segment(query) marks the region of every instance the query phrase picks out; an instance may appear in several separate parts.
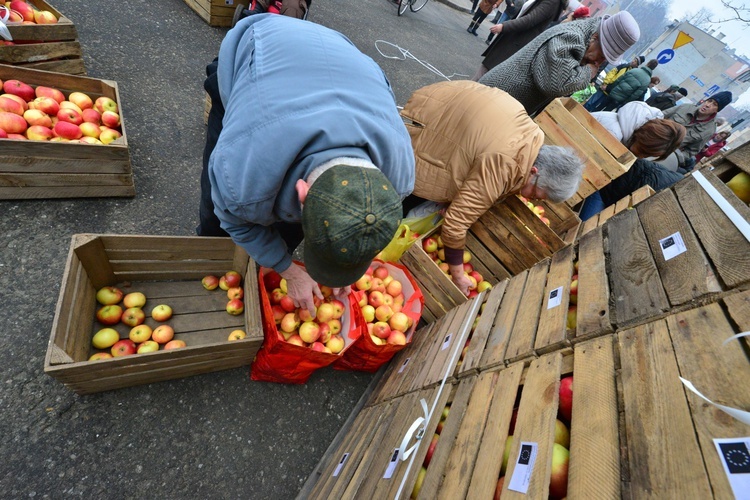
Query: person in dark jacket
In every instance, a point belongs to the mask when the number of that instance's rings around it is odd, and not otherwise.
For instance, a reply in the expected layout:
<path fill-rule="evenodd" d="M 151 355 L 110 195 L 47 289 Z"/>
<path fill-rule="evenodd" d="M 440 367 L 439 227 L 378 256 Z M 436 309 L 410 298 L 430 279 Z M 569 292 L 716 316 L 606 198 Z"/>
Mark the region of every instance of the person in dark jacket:
<path fill-rule="evenodd" d="M 498 13 L 492 23 L 496 25 L 515 18 L 523 5 L 523 0 L 505 0 L 506 7 L 504 11 Z M 485 42 L 488 46 L 491 43 L 495 35 L 495 34 L 491 32 Z"/>
<path fill-rule="evenodd" d="M 499 6 L 502 0 L 481 0 L 479 3 L 478 8 L 474 16 L 470 25 L 467 29 L 467 31 L 475 36 L 478 36 L 477 30 L 479 26 L 493 9 Z"/>
<path fill-rule="evenodd" d="M 687 89 L 674 85 L 667 90 L 668 91 L 657 93 L 651 97 L 645 102 L 650 106 L 654 107 L 663 111 L 675 106 L 678 100 L 688 95 Z"/>
<path fill-rule="evenodd" d="M 645 93 L 651 81 L 653 70 L 658 66 L 658 62 L 655 58 L 647 62 L 646 67 L 637 68 L 627 72 L 615 82 L 609 90 L 609 94 L 602 109 L 604 111 L 609 111 L 617 109 L 626 104 L 633 101 L 642 100 Z"/>
<path fill-rule="evenodd" d="M 551 22 L 558 18 L 567 4 L 567 0 L 526 0 L 518 15 L 515 19 L 498 24 L 490 28 L 491 33 L 500 34 L 481 55 L 485 57 L 482 64 L 472 80 L 478 81 L 484 74 L 516 53 L 545 30 Z"/>

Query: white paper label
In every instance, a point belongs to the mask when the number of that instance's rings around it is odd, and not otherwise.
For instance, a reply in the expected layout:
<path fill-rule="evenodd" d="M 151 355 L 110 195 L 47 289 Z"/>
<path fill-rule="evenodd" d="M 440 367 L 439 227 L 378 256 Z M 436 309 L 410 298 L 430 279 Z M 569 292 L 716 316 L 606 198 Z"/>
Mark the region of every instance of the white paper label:
<path fill-rule="evenodd" d="M 714 442 L 736 499 L 741 500 L 745 500 L 750 499 L 750 437 L 743 438 L 734 438 L 714 439 Z"/>
<path fill-rule="evenodd" d="M 516 491 L 525 494 L 527 493 L 537 454 L 538 444 L 533 442 L 522 442 L 519 453 L 508 488 L 510 490 Z"/>
<path fill-rule="evenodd" d="M 398 371 L 398 373 L 402 373 L 404 371 L 410 360 L 410 358 L 406 358 Z"/>
<path fill-rule="evenodd" d="M 451 341 L 452 335 L 453 334 L 448 334 L 444 339 L 441 349 L 441 351 L 444 350 L 449 347 Z"/>
<path fill-rule="evenodd" d="M 232 0 L 225 0 L 225 5 L 228 5 L 229 6 L 234 4 L 234 1 Z"/>
<path fill-rule="evenodd" d="M 399 455 L 400 448 L 395 448 L 384 475 L 383 478 L 386 479 L 390 479 L 395 471 L 396 467 L 398 463 Z"/>
<path fill-rule="evenodd" d="M 667 261 L 687 251 L 686 246 L 679 232 L 677 232 L 667 237 L 659 240 L 659 244 L 662 250 L 665 261 Z"/>
<path fill-rule="evenodd" d="M 349 453 L 344 453 L 340 461 L 337 465 L 333 473 L 333 477 L 337 477 L 348 459 L 350 455 Z"/>
<path fill-rule="evenodd" d="M 563 288 L 562 286 L 550 291 L 548 298 L 548 302 L 547 309 L 550 309 L 558 306 L 561 304 L 563 292 Z"/>

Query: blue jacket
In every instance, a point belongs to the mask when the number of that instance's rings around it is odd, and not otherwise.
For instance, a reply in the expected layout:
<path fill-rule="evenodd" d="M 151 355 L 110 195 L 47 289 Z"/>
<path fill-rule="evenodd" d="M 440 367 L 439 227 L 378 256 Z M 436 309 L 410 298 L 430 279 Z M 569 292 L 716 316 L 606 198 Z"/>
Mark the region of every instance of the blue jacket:
<path fill-rule="evenodd" d="M 336 157 L 354 157 L 370 161 L 386 175 L 402 198 L 412 191 L 414 183 L 414 156 L 409 135 L 399 115 L 391 88 L 381 68 L 341 34 L 319 25 L 284 16 L 263 14 L 247 17 L 229 31 L 219 50 L 218 80 L 221 100 L 225 108 L 222 131 L 209 161 L 209 173 L 215 210 L 223 228 L 260 265 L 282 271 L 288 268 L 292 259 L 281 236 L 270 226 L 277 221 L 301 222 L 301 208 L 295 188 L 296 181 L 307 177 L 314 168 Z"/>

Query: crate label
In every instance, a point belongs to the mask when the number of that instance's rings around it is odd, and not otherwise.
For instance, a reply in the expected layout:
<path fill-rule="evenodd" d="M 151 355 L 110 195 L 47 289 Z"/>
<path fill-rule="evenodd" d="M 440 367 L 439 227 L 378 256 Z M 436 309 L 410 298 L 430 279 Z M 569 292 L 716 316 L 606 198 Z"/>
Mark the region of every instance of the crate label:
<path fill-rule="evenodd" d="M 225 5 L 229 6 L 234 5 L 234 0 L 225 0 Z"/>
<path fill-rule="evenodd" d="M 659 240 L 659 244 L 662 250 L 665 261 L 667 261 L 687 251 L 687 248 L 679 232 L 677 232 L 667 237 Z"/>
<path fill-rule="evenodd" d="M 404 371 L 410 360 L 410 356 L 409 358 L 406 358 L 398 371 L 398 373 L 402 373 Z"/>
<path fill-rule="evenodd" d="M 713 439 L 735 497 L 738 499 L 750 499 L 750 437 L 743 438 L 735 438 Z"/>
<path fill-rule="evenodd" d="M 562 301 L 563 288 L 562 286 L 550 291 L 548 298 L 548 302 L 547 309 L 551 309 L 560 305 Z"/>
<path fill-rule="evenodd" d="M 350 455 L 350 453 L 344 453 L 341 459 L 337 465 L 332 475 L 333 477 L 337 477 L 348 459 Z"/>
<path fill-rule="evenodd" d="M 507 489 L 515 491 L 525 494 L 527 493 L 537 454 L 538 444 L 534 442 L 521 442 L 519 454 Z"/>
<path fill-rule="evenodd" d="M 452 335 L 453 334 L 448 334 L 444 339 L 441 349 L 441 351 L 444 350 L 449 347 L 451 341 Z"/>
<path fill-rule="evenodd" d="M 385 473 L 383 477 L 385 479 L 390 479 L 395 471 L 397 465 L 399 460 L 399 454 L 400 448 L 395 448 L 392 454 L 392 456 L 386 469 Z"/>

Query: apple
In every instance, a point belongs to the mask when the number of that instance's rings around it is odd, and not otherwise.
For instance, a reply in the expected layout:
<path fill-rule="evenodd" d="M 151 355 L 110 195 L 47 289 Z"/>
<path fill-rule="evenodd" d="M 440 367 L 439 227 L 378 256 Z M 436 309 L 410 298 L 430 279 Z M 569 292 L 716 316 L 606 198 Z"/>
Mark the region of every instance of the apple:
<path fill-rule="evenodd" d="M 304 321 L 299 327 L 298 333 L 300 337 L 304 342 L 311 343 L 316 342 L 320 337 L 320 329 L 318 324 L 313 321 Z"/>
<path fill-rule="evenodd" d="M 88 144 L 103 145 L 103 143 L 96 138 L 92 137 L 89 137 L 84 135 L 84 136 L 79 139 L 78 142 L 84 144 Z"/>
<path fill-rule="evenodd" d="M 573 376 L 569 376 L 561 379 L 559 393 L 559 407 L 558 409 L 559 413 L 567 422 L 571 422 L 572 416 L 573 392 Z"/>
<path fill-rule="evenodd" d="M 346 307 L 343 301 L 337 299 L 333 299 L 330 303 L 334 309 L 333 319 L 340 319 L 343 315 L 345 311 Z"/>
<path fill-rule="evenodd" d="M 132 328 L 129 333 L 129 339 L 138 344 L 146 341 L 151 339 L 152 334 L 152 330 L 150 326 L 143 324 L 139 324 Z"/>
<path fill-rule="evenodd" d="M 385 300 L 383 292 L 378 291 L 370 291 L 368 298 L 368 303 L 375 308 L 385 304 Z"/>
<path fill-rule="evenodd" d="M 298 328 L 300 324 L 300 320 L 298 314 L 294 312 L 288 312 L 282 319 L 280 323 L 280 327 L 282 331 L 289 333 L 294 332 Z"/>
<path fill-rule="evenodd" d="M 287 280 L 283 278 L 282 278 L 279 283 L 279 287 L 284 293 L 288 293 L 287 284 Z"/>
<path fill-rule="evenodd" d="M 154 307 L 151 312 L 151 317 L 156 321 L 161 322 L 166 321 L 172 317 L 173 312 L 171 307 L 165 304 L 161 304 Z"/>
<path fill-rule="evenodd" d="M 124 311 L 121 317 L 121 322 L 126 325 L 132 327 L 136 327 L 144 323 L 146 316 L 144 311 L 139 307 L 130 307 Z M 137 344 L 142 341 L 134 340 Z"/>
<path fill-rule="evenodd" d="M 28 140 L 28 139 L 25 135 L 14 133 L 10 133 L 6 135 L 8 139 L 21 140 Z M 50 141 L 52 140 L 51 138 Z"/>
<path fill-rule="evenodd" d="M 89 108 L 87 109 L 83 109 L 82 116 L 84 122 L 95 123 L 98 127 L 101 123 L 101 114 L 97 111 L 93 109 Z"/>
<path fill-rule="evenodd" d="M 109 353 L 103 352 L 99 352 L 94 354 L 87 360 L 89 361 L 93 361 L 107 359 L 111 359 L 113 356 Z"/>
<path fill-rule="evenodd" d="M 80 130 L 84 137 L 86 137 L 98 139 L 101 133 L 101 130 L 96 124 L 85 121 L 79 125 Z"/>
<path fill-rule="evenodd" d="M 136 352 L 136 344 L 132 340 L 128 339 L 122 339 L 115 343 L 111 348 L 111 353 L 113 357 L 117 357 L 135 354 Z"/>
<path fill-rule="evenodd" d="M 239 287 L 241 284 L 242 276 L 238 272 L 234 271 L 229 271 L 224 274 L 228 286 L 231 288 L 235 287 Z"/>
<path fill-rule="evenodd" d="M 578 286 L 578 279 L 576 274 L 571 282 L 570 289 L 570 298 L 569 300 L 571 304 L 577 304 Z"/>
<path fill-rule="evenodd" d="M 545 211 L 544 207 L 540 205 L 537 205 L 532 208 L 533 213 L 540 217 L 540 218 L 545 215 Z"/>
<path fill-rule="evenodd" d="M 300 346 L 301 347 L 307 347 L 307 346 L 304 342 L 299 336 L 299 335 L 294 334 L 289 337 L 286 341 L 291 344 Z"/>
<path fill-rule="evenodd" d="M 137 353 L 140 354 L 151 352 L 159 351 L 159 343 L 153 340 L 146 340 L 137 346 Z"/>
<path fill-rule="evenodd" d="M 146 296 L 141 292 L 133 292 L 126 294 L 123 298 L 123 305 L 128 308 L 142 308 L 146 303 Z"/>
<path fill-rule="evenodd" d="M 472 291 L 476 290 L 478 283 L 475 278 L 471 275 L 465 275 L 466 277 L 469 281 L 469 290 Z"/>
<path fill-rule="evenodd" d="M 548 218 L 544 217 L 540 217 L 540 219 L 545 225 L 550 226 L 551 224 L 550 220 Z"/>
<path fill-rule="evenodd" d="M 425 252 L 430 253 L 434 252 L 438 250 L 438 244 L 436 239 L 431 237 L 429 237 L 424 240 L 423 241 L 423 248 Z"/>
<path fill-rule="evenodd" d="M 105 111 L 118 112 L 118 106 L 116 102 L 112 99 L 108 97 L 100 96 L 94 103 L 94 109 L 100 113 L 103 114 Z"/>
<path fill-rule="evenodd" d="M 372 341 L 375 345 L 384 345 L 386 344 L 386 340 L 384 339 L 382 339 L 372 334 L 370 334 L 370 337 Z"/>
<path fill-rule="evenodd" d="M 374 321 L 375 317 L 375 308 L 369 304 L 362 307 L 361 306 L 361 311 L 363 315 L 364 319 L 366 323 L 371 323 Z"/>
<path fill-rule="evenodd" d="M 160 344 L 165 344 L 174 338 L 174 331 L 172 327 L 168 325 L 164 324 L 154 328 L 150 338 Z"/>
<path fill-rule="evenodd" d="M 230 300 L 233 299 L 241 299 L 244 297 L 244 293 L 242 287 L 231 287 L 227 292 L 227 296 Z"/>
<path fill-rule="evenodd" d="M 386 292 L 386 288 L 384 282 L 381 278 L 373 277 L 371 278 L 372 282 L 370 292 L 376 291 L 380 292 L 384 294 Z"/>
<path fill-rule="evenodd" d="M 3 91 L 6 93 L 16 95 L 27 102 L 32 101 L 36 97 L 34 89 L 29 85 L 21 81 L 14 79 L 6 80 L 3 84 Z"/>
<path fill-rule="evenodd" d="M 240 340 L 245 338 L 246 337 L 246 333 L 242 330 L 233 330 L 228 337 L 228 341 Z"/>
<path fill-rule="evenodd" d="M 366 274 L 356 281 L 354 285 L 358 290 L 363 291 L 367 291 L 371 289 L 372 285 L 372 277 Z M 2 126 L 0 124 L 0 129 Z"/>
<path fill-rule="evenodd" d="M 465 250 L 463 252 L 463 263 L 465 264 L 469 263 L 472 257 L 471 253 L 469 251 Z"/>
<path fill-rule="evenodd" d="M 309 310 L 300 308 L 296 311 L 299 316 L 299 317 L 302 322 L 309 321 L 313 321 L 315 320 L 315 316 L 314 311 L 312 314 Z"/>
<path fill-rule="evenodd" d="M 22 116 L 25 110 L 22 104 L 16 100 L 9 97 L 0 96 L 0 111 L 12 113 L 17 115 Z"/>
<path fill-rule="evenodd" d="M 219 288 L 225 291 L 228 291 L 229 287 L 226 281 L 226 277 L 225 276 L 221 276 L 219 280 Z"/>
<path fill-rule="evenodd" d="M 336 335 L 340 333 L 342 328 L 342 325 L 340 320 L 336 319 L 332 319 L 327 322 L 326 322 L 330 328 L 331 333 L 332 335 Z"/>
<path fill-rule="evenodd" d="M 569 450 L 559 444 L 555 443 L 553 446 L 552 457 L 552 465 L 549 488 L 549 494 L 551 498 L 560 499 L 566 497 L 567 492 L 569 457 Z"/>
<path fill-rule="evenodd" d="M 417 475 L 416 481 L 413 489 L 411 493 L 411 499 L 417 499 L 421 490 L 427 472 L 427 468 L 423 466 L 419 471 Z"/>
<path fill-rule="evenodd" d="M 219 285 L 219 279 L 218 277 L 211 275 L 203 277 L 201 282 L 203 287 L 207 290 L 212 290 L 216 289 Z"/>
<path fill-rule="evenodd" d="M 570 433 L 567 427 L 561 420 L 557 419 L 555 425 L 555 435 L 554 442 L 568 449 L 570 445 Z"/>
<path fill-rule="evenodd" d="M 394 279 L 387 284 L 386 288 L 386 292 L 391 296 L 395 297 L 402 293 L 403 286 L 400 281 Z"/>
<path fill-rule="evenodd" d="M 101 116 L 101 120 L 102 124 L 110 128 L 114 129 L 120 126 L 120 118 L 119 114 L 109 111 L 104 111 Z"/>
<path fill-rule="evenodd" d="M 500 500 L 503 488 L 505 476 L 501 476 L 498 480 L 493 500 Z"/>
<path fill-rule="evenodd" d="M 60 137 L 70 140 L 74 140 L 79 139 L 84 135 L 81 129 L 78 125 L 61 120 L 58 120 L 53 129 L 55 134 Z"/>
<path fill-rule="evenodd" d="M 393 311 L 390 306 L 384 304 L 375 308 L 375 317 L 378 321 L 383 322 L 388 322 L 393 315 Z"/>
<path fill-rule="evenodd" d="M 240 299 L 231 299 L 227 304 L 226 309 L 229 314 L 234 315 L 241 315 L 244 311 L 244 302 Z"/>
<path fill-rule="evenodd" d="M 102 324 L 107 325 L 113 325 L 119 322 L 123 312 L 122 308 L 118 305 L 105 305 L 97 311 L 96 316 L 97 320 Z"/>
<path fill-rule="evenodd" d="M 0 111 L 0 129 L 4 130 L 8 134 L 22 134 L 28 129 L 28 124 L 25 119 L 17 114 L 3 111 Z"/>
<path fill-rule="evenodd" d="M 373 324 L 373 329 L 372 334 L 382 339 L 387 339 L 391 332 L 390 326 L 385 322 L 379 321 Z"/>
<path fill-rule="evenodd" d="M 78 125 L 84 122 L 82 116 L 77 110 L 69 108 L 65 108 L 61 106 L 56 116 L 57 116 L 58 120 Z"/>
<path fill-rule="evenodd" d="M 326 347 L 334 354 L 338 354 L 343 350 L 345 346 L 345 342 L 343 338 L 339 335 L 334 335 L 325 343 Z"/>
<path fill-rule="evenodd" d="M 280 299 L 279 304 L 283 310 L 284 309 L 287 312 L 293 312 L 297 309 L 292 298 L 287 295 L 285 295 Z"/>
<path fill-rule="evenodd" d="M 10 9 L 16 11 L 22 16 L 24 21 L 34 22 L 34 9 L 24 0 L 11 0 L 9 5 L 7 5 Z"/>
<path fill-rule="evenodd" d="M 3 139 L 8 138 L 8 134 L 4 130 L 0 128 L 0 139 Z"/>
<path fill-rule="evenodd" d="M 270 291 L 276 288 L 279 288 L 280 282 L 282 278 L 280 274 L 273 270 L 264 273 L 263 279 L 266 290 Z"/>
<path fill-rule="evenodd" d="M 52 127 L 52 121 L 49 115 L 42 111 L 37 109 L 29 109 L 24 112 L 23 117 L 29 125 L 40 125 L 46 127 Z"/>
<path fill-rule="evenodd" d="M 385 266 L 381 265 L 373 269 L 373 271 L 372 276 L 378 278 L 382 280 L 386 278 L 389 274 L 389 269 Z"/>
<path fill-rule="evenodd" d="M 330 339 L 334 336 L 328 323 L 322 323 L 318 325 L 320 334 L 318 340 L 320 343 L 327 344 Z"/>
<path fill-rule="evenodd" d="M 503 459 L 500 474 L 504 475 L 507 469 L 508 462 L 513 441 L 513 436 L 509 435 L 506 439 L 503 456 Z"/>
<path fill-rule="evenodd" d="M 100 349 L 104 349 L 109 348 L 112 346 L 120 339 L 119 334 L 115 329 L 111 328 L 103 328 L 96 332 L 92 338 L 92 344 L 95 348 Z"/>
<path fill-rule="evenodd" d="M 23 110 L 24 111 L 28 109 L 28 103 L 21 97 L 17 95 L 10 93 L 5 93 L 0 96 L 6 98 L 11 99 L 20 104 Z"/>
<path fill-rule="evenodd" d="M 316 318 L 318 322 L 327 322 L 334 319 L 335 311 L 334 306 L 330 303 L 322 303 L 318 308 L 316 314 Z"/>
<path fill-rule="evenodd" d="M 173 349 L 182 348 L 186 347 L 186 343 L 182 340 L 176 339 L 170 341 L 164 345 L 164 350 L 168 350 Z"/>
<path fill-rule="evenodd" d="M 36 140 L 47 141 L 53 137 L 53 131 L 48 127 L 40 125 L 33 125 L 27 129 L 26 133 L 26 137 L 30 140 Z"/>
<path fill-rule="evenodd" d="M 387 337 L 386 342 L 393 345 L 406 345 L 406 338 L 404 333 L 400 331 L 396 330 L 391 330 L 391 334 Z"/>
<path fill-rule="evenodd" d="M 389 325 L 393 330 L 397 330 L 401 332 L 406 332 L 409 327 L 409 317 L 405 313 L 401 312 L 395 312 L 388 321 Z"/>
<path fill-rule="evenodd" d="M 84 111 L 87 109 L 93 109 L 94 104 L 91 98 L 86 94 L 82 92 L 71 92 L 68 97 L 68 101 L 76 105 L 80 110 Z"/>
<path fill-rule="evenodd" d="M 566 318 L 566 325 L 568 329 L 576 329 L 577 321 L 577 306 L 578 305 L 574 304 L 569 305 L 569 306 Z"/>
<path fill-rule="evenodd" d="M 36 109 L 41 111 L 45 113 L 50 116 L 56 116 L 59 111 L 59 104 L 54 98 L 45 96 L 41 96 L 28 103 L 30 109 Z"/>
<path fill-rule="evenodd" d="M 484 291 L 492 288 L 492 286 L 489 281 L 483 280 L 478 283 L 476 289 L 477 292 L 480 293 Z"/>
<path fill-rule="evenodd" d="M 274 304 L 280 304 L 281 300 L 287 295 L 279 288 L 277 288 L 272 290 L 269 298 L 271 303 Z"/>
<path fill-rule="evenodd" d="M 9 19 L 8 17 L 8 22 L 13 23 L 19 23 L 23 24 L 24 23 L 23 16 L 16 11 L 14 10 L 10 10 Z M 7 7 L 9 6 L 9 2 L 6 2 L 5 5 Z M 13 41 L 9 43 L 13 44 Z"/>
<path fill-rule="evenodd" d="M 433 455 L 439 439 L 439 434 L 434 434 L 429 446 L 428 447 L 426 455 L 423 463 L 424 467 L 428 467 L 430 462 Z"/>
<path fill-rule="evenodd" d="M 119 132 L 110 128 L 104 127 L 101 132 L 99 138 L 104 144 L 108 144 L 122 137 L 122 134 Z"/>
<path fill-rule="evenodd" d="M 286 311 L 278 305 L 272 305 L 272 307 L 273 317 L 276 324 L 279 325 L 281 321 L 286 314 Z"/>

